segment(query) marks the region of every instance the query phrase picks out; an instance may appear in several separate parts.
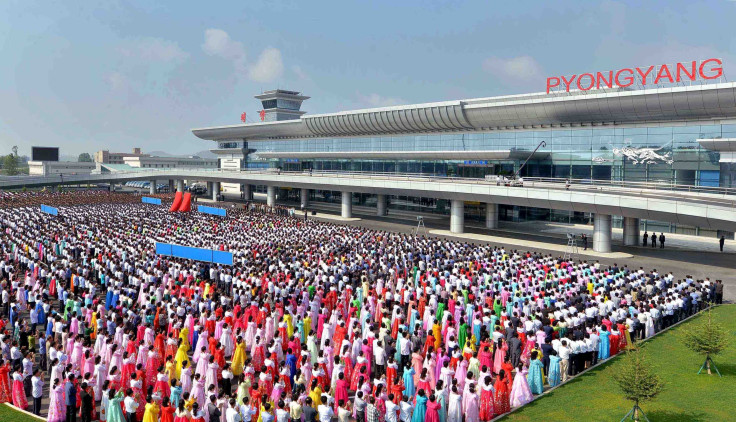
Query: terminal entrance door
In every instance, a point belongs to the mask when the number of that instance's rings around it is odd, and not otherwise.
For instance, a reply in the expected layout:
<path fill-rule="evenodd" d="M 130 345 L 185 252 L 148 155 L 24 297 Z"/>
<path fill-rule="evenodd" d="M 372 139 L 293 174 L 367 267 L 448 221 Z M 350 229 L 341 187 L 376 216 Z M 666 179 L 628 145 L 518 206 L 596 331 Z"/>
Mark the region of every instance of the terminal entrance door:
<path fill-rule="evenodd" d="M 465 178 L 474 178 L 483 179 L 486 175 L 490 175 L 494 174 L 494 165 L 491 164 L 487 165 L 458 165 L 458 176 Z"/>

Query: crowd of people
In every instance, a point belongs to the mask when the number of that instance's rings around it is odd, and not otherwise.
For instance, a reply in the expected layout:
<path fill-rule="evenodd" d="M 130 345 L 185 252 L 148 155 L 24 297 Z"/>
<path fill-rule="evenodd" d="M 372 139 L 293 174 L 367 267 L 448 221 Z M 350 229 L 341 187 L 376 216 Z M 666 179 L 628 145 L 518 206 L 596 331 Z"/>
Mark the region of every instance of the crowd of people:
<path fill-rule="evenodd" d="M 469 422 L 488 421 L 526 403 L 549 388 L 702 309 L 706 302 L 716 300 L 720 283 L 641 268 L 568 260 L 538 253 L 319 222 L 257 206 L 228 210 L 227 218 L 197 213 L 170 213 L 166 207 L 110 199 L 122 194 L 64 194 L 57 217 L 43 214 L 36 205 L 50 199 L 3 192 L 0 220 L 1 275 L 0 400 L 41 415 L 46 401 L 48 422 L 103 420 L 113 422 L 331 422 Z M 235 265 L 223 266 L 156 255 L 156 241 L 231 251 Z"/>

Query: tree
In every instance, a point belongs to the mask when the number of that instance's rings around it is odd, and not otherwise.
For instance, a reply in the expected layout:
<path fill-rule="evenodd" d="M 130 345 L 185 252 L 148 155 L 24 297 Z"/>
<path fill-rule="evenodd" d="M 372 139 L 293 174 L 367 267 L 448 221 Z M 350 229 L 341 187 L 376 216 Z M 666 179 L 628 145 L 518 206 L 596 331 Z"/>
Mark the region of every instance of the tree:
<path fill-rule="evenodd" d="M 689 349 L 694 352 L 705 356 L 705 362 L 701 367 L 699 373 L 705 368 L 710 376 L 712 365 L 720 377 L 720 373 L 713 363 L 711 356 L 718 355 L 728 347 L 729 341 L 728 334 L 721 324 L 713 320 L 710 307 L 707 312 L 707 318 L 703 323 L 691 326 L 684 330 L 682 338 L 683 344 Z"/>
<path fill-rule="evenodd" d="M 89 153 L 85 153 L 87 152 L 79 154 L 78 158 L 78 162 L 93 162 L 93 160 Z"/>
<path fill-rule="evenodd" d="M 622 420 L 622 421 L 630 417 L 635 421 L 639 421 L 641 416 L 648 421 L 639 405 L 640 403 L 654 399 L 664 388 L 664 382 L 653 370 L 643 351 L 639 348 L 634 348 L 627 352 L 623 360 L 621 368 L 613 376 L 625 398 L 630 401 L 634 402 L 633 408 Z"/>
<path fill-rule="evenodd" d="M 18 157 L 18 149 L 17 145 L 12 147 L 12 152 L 15 157 Z"/>
<path fill-rule="evenodd" d="M 4 157 L 3 162 L 3 169 L 6 174 L 11 176 L 19 174 L 18 167 L 17 158 L 14 154 L 9 154 Z"/>

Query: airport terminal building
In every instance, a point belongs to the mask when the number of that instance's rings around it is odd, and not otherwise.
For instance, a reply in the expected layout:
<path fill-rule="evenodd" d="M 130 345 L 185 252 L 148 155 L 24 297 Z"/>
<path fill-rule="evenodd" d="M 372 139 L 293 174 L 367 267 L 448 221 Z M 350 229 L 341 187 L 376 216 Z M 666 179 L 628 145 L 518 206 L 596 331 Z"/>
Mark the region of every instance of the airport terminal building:
<path fill-rule="evenodd" d="M 287 171 L 375 172 L 483 178 L 490 175 L 618 181 L 656 182 L 703 187 L 736 187 L 736 83 L 721 82 L 709 84 L 683 84 L 667 87 L 618 87 L 589 90 L 558 91 L 441 102 L 310 115 L 301 111 L 301 102 L 309 98 L 297 92 L 281 90 L 269 91 L 258 96 L 264 107 L 261 123 L 194 129 L 195 136 L 215 142 L 211 150 L 219 156 L 220 166 L 223 170 L 277 168 Z M 570 223 L 589 223 L 590 215 L 567 211 L 500 205 L 498 211 L 499 220 L 514 221 L 542 220 Z M 449 203 L 431 198 L 389 197 L 388 208 L 413 210 L 424 213 L 449 213 Z M 642 220 L 642 229 L 689 234 L 712 235 L 716 233 L 692 227 Z M 340 202 L 340 192 L 311 191 L 309 200 Z M 483 204 L 465 203 L 466 218 L 484 218 Z M 354 194 L 353 204 L 375 204 L 375 198 L 365 194 Z M 295 201 L 302 192 L 282 190 L 279 194 Z M 622 221 L 614 219 L 613 226 L 620 226 Z"/>

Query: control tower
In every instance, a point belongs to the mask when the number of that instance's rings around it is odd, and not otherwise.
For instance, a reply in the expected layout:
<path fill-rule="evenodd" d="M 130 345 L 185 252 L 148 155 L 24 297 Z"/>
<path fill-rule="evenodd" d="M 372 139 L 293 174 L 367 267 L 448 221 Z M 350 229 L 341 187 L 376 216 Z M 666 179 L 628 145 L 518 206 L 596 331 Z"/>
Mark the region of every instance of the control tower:
<path fill-rule="evenodd" d="M 277 89 L 275 90 L 270 90 L 255 96 L 255 98 L 261 100 L 263 108 L 263 113 L 262 120 L 268 122 L 290 120 L 298 119 L 307 112 L 299 110 L 303 101 L 311 97 L 300 95 L 300 92 Z"/>

